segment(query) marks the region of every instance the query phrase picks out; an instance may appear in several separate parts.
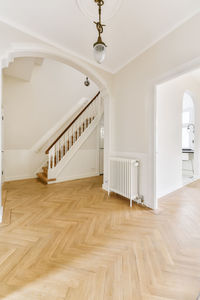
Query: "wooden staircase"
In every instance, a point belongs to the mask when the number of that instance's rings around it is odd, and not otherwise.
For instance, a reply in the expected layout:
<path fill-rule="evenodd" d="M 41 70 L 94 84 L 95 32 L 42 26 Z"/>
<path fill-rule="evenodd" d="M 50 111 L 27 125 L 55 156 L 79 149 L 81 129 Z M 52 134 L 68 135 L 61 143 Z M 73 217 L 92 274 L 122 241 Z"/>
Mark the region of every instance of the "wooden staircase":
<path fill-rule="evenodd" d="M 99 92 L 83 109 L 74 119 L 67 127 L 56 139 L 48 148 L 45 152 L 48 156 L 48 159 L 46 165 L 42 167 L 42 171 L 37 173 L 37 176 L 40 181 L 45 184 L 56 181 L 56 178 L 50 176 L 49 174 L 56 168 L 58 164 L 62 163 L 62 161 L 66 156 L 69 152 L 72 147 L 77 143 L 79 139 L 88 128 L 95 119 L 98 114 L 99 104 L 100 99 L 97 97 L 101 94 Z"/>

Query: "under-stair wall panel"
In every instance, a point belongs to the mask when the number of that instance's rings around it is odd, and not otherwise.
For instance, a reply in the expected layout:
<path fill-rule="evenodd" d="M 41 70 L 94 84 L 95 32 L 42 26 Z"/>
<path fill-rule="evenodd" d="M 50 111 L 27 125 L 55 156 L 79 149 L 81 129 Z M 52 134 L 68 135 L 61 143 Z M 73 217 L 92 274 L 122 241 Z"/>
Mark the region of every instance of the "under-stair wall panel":
<path fill-rule="evenodd" d="M 56 181 L 58 182 L 77 179 L 85 177 L 90 177 L 99 175 L 99 148 L 98 127 L 96 127 L 92 133 L 87 139 L 76 153 L 69 162 L 63 169 L 59 175 L 58 176 Z"/>

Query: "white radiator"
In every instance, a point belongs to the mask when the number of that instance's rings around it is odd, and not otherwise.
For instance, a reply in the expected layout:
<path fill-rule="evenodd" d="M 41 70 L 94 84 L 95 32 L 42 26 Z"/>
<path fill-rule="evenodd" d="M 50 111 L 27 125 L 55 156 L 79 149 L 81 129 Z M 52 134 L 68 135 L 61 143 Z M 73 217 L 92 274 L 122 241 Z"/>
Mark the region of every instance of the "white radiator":
<path fill-rule="evenodd" d="M 132 208 L 132 201 L 141 202 L 141 200 L 139 196 L 139 163 L 137 160 L 122 158 L 116 158 L 114 157 L 109 159 L 109 168 L 108 189 L 108 195 L 110 192 L 114 192 L 123 196 L 130 199 L 130 205 Z"/>

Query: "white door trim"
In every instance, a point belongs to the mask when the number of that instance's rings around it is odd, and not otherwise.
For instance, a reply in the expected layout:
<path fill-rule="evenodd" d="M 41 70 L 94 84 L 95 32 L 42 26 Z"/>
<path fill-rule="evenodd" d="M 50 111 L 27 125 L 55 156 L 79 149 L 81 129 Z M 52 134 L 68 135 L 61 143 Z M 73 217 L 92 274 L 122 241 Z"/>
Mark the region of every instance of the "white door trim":
<path fill-rule="evenodd" d="M 150 170 L 149 178 L 152 178 L 152 185 L 153 189 L 151 193 L 152 194 L 153 202 L 153 208 L 156 209 L 158 208 L 158 200 L 156 196 L 156 107 L 157 95 L 156 90 L 157 92 L 157 86 L 168 81 L 195 70 L 196 69 L 200 68 L 200 57 L 197 58 L 177 67 L 158 78 L 152 81 L 153 87 L 152 95 L 151 96 L 153 100 L 154 101 L 149 101 L 149 104 L 153 106 L 150 108 L 152 113 L 151 112 L 151 117 L 149 121 L 149 149 L 148 154 L 150 166 L 149 170 Z"/>

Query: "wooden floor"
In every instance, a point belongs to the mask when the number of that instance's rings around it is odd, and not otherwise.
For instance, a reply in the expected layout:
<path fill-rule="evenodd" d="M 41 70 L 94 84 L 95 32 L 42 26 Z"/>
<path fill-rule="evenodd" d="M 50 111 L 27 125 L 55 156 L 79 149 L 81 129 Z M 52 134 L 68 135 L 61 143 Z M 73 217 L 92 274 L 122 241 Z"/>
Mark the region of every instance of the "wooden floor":
<path fill-rule="evenodd" d="M 0 299 L 29 300 L 144 300 L 195 300 L 200 292 L 200 180 L 160 200 L 160 210 L 156 212 L 135 205 L 131 210 L 128 200 L 116 195 L 107 196 L 106 192 L 101 189 L 101 176 L 88 179 L 46 186 L 35 180 L 30 180 L 7 183 L 4 188 L 4 197 L 6 197 L 4 223 L 0 227 Z"/>

